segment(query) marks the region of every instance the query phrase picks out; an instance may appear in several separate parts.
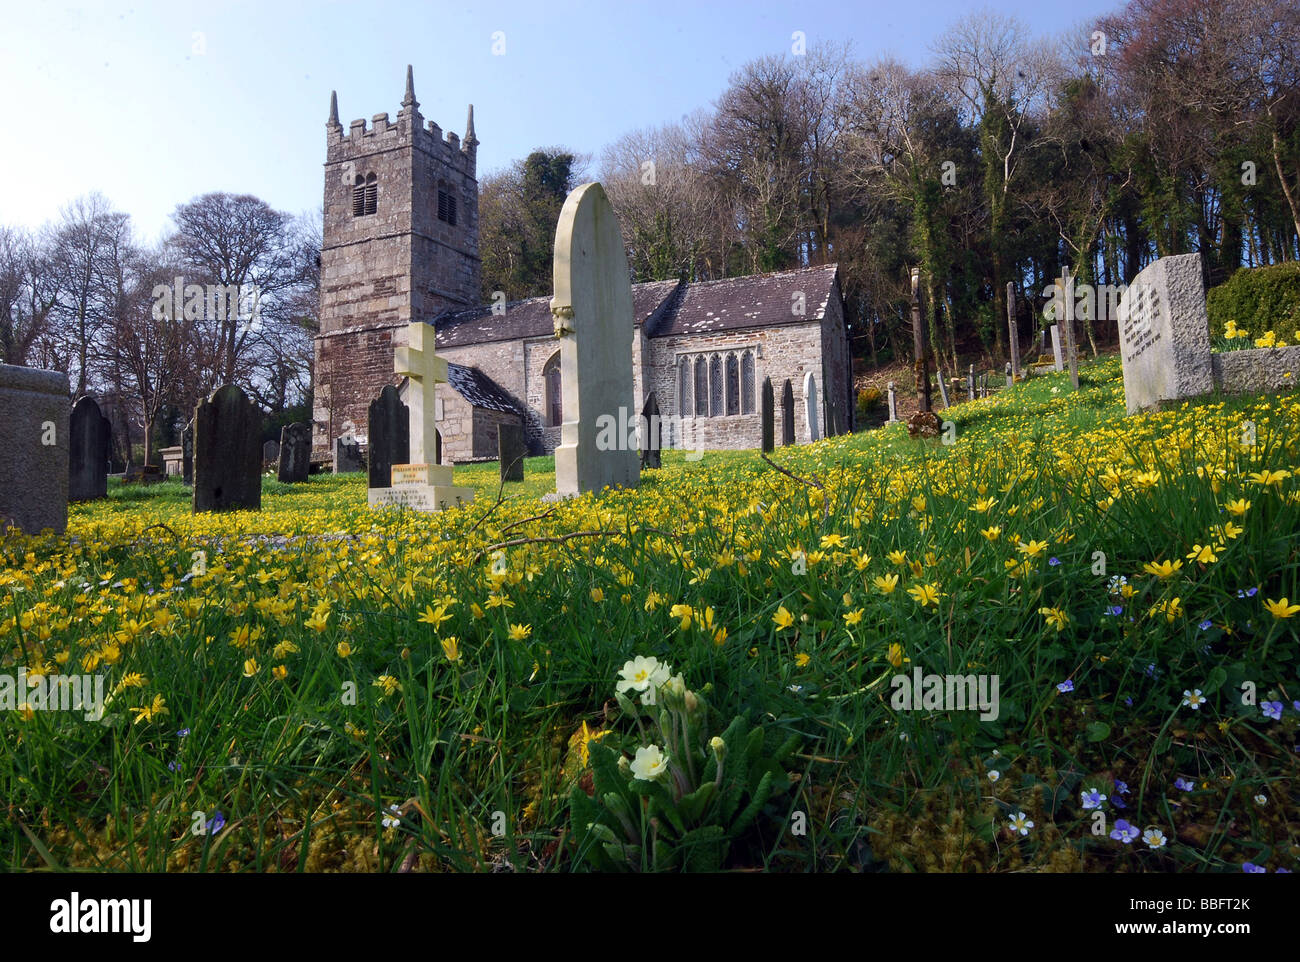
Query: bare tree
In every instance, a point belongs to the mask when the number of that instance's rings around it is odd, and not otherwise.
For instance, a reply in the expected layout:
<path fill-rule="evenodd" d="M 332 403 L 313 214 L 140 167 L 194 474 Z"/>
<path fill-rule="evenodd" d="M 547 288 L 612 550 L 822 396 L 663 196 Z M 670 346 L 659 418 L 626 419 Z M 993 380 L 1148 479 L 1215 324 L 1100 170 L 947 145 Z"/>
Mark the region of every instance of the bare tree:
<path fill-rule="evenodd" d="M 50 315 L 57 302 L 57 275 L 51 270 L 46 252 L 26 233 L 12 228 L 0 227 L 0 362 L 13 365 L 26 365 L 37 341 L 47 334 Z"/>

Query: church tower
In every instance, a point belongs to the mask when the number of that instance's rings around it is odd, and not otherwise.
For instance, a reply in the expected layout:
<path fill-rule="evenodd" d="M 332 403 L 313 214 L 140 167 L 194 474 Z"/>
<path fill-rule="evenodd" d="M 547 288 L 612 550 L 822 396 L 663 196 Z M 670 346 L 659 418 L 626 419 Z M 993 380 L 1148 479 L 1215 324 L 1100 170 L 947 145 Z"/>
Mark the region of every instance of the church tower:
<path fill-rule="evenodd" d="M 334 438 L 346 432 L 348 421 L 356 434 L 366 434 L 367 407 L 384 385 L 394 383 L 394 348 L 405 340 L 405 327 L 412 319 L 431 319 L 443 310 L 478 305 L 481 267 L 478 244 L 478 194 L 473 106 L 469 107 L 464 140 L 429 120 L 426 127 L 414 93 L 412 68 L 408 65 L 405 94 L 395 122 L 386 113 L 374 115 L 369 127 L 364 119 L 354 120 L 346 132 L 339 120 L 336 94 L 331 94 L 325 169 L 323 236 L 320 270 L 320 332 L 315 340 L 313 378 L 314 395 L 313 454 L 329 453 Z"/>

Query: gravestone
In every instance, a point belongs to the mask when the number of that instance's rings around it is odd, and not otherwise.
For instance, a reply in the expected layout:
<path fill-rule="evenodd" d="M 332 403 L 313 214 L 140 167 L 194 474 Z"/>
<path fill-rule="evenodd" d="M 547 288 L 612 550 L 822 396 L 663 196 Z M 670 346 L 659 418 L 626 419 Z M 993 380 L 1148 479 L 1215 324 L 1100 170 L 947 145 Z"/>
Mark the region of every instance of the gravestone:
<path fill-rule="evenodd" d="M 274 440 L 267 440 L 262 447 L 262 455 L 264 463 L 273 462 L 277 462 L 279 457 L 280 449 L 280 443 Z"/>
<path fill-rule="evenodd" d="M 769 377 L 765 377 L 762 387 L 761 398 L 761 450 L 766 453 L 772 452 L 774 448 L 774 426 L 775 406 L 773 386 Z"/>
<path fill-rule="evenodd" d="M 663 442 L 663 430 L 662 417 L 657 401 L 656 394 L 652 391 L 647 398 L 641 413 L 641 469 L 661 469 Z"/>
<path fill-rule="evenodd" d="M 1014 378 L 1014 372 L 1012 362 L 1007 362 L 1005 369 L 1006 386 L 1012 386 Z"/>
<path fill-rule="evenodd" d="M 67 524 L 69 481 L 69 432 L 68 377 L 63 373 L 0 364 L 0 532 L 11 523 L 27 534 L 37 534 L 47 527 L 63 534 Z"/>
<path fill-rule="evenodd" d="M 1062 371 L 1064 367 L 1060 332 L 1058 324 L 1052 324 L 1050 328 L 1050 333 L 1052 345 L 1054 370 L 1058 372 Z"/>
<path fill-rule="evenodd" d="M 97 403 L 90 396 L 81 398 L 72 409 L 69 426 L 69 480 L 68 501 L 83 501 L 107 497 L 107 481 L 111 443 L 111 423 L 103 416 Z"/>
<path fill-rule="evenodd" d="M 392 464 L 390 486 L 368 489 L 369 507 L 407 507 L 419 511 L 433 512 L 472 502 L 475 498 L 473 488 L 454 486 L 452 466 L 429 462 L 428 455 L 440 456 L 439 438 L 436 426 L 436 384 L 447 381 L 447 362 L 436 355 L 434 327 L 418 320 L 406 327 L 406 343 L 394 349 L 394 373 L 407 378 L 409 464 Z"/>
<path fill-rule="evenodd" d="M 524 458 L 527 452 L 522 427 L 519 423 L 504 423 L 498 425 L 498 458 L 501 481 L 524 481 Z"/>
<path fill-rule="evenodd" d="M 897 400 L 895 382 L 890 381 L 887 385 L 888 423 L 894 423 L 898 421 L 897 412 Z"/>
<path fill-rule="evenodd" d="M 410 427 L 408 406 L 401 401 L 398 390 L 391 385 L 386 385 L 368 407 L 368 488 L 386 488 L 391 486 L 391 469 L 394 464 L 410 464 Z"/>
<path fill-rule="evenodd" d="M 1119 324 L 1126 407 L 1130 415 L 1164 400 L 1174 400 L 1211 392 L 1214 387 L 1213 364 L 1199 253 L 1159 258 L 1140 272 L 1124 293 L 1119 306 Z"/>
<path fill-rule="evenodd" d="M 1013 379 L 1020 376 L 1020 363 L 1018 333 L 1016 321 L 1016 298 L 1014 282 L 1007 281 L 1007 303 L 1009 334 L 1010 354 L 1009 370 Z"/>
<path fill-rule="evenodd" d="M 816 379 L 812 372 L 805 374 L 804 385 L 805 412 L 808 431 L 810 441 L 817 441 L 821 437 L 818 420 L 819 400 Z"/>
<path fill-rule="evenodd" d="M 182 480 L 184 485 L 193 486 L 193 468 L 194 446 L 193 421 L 191 420 L 182 432 Z"/>
<path fill-rule="evenodd" d="M 301 483 L 307 481 L 310 468 L 311 438 L 308 426 L 299 421 L 282 427 L 277 470 L 277 479 L 283 483 Z"/>
<path fill-rule="evenodd" d="M 553 261 L 554 295 L 550 304 L 555 335 L 560 341 L 562 400 L 561 442 L 555 451 L 556 493 L 563 498 L 612 486 L 635 487 L 640 479 L 637 452 L 623 441 L 600 444 L 599 436 L 618 433 L 617 425 L 634 410 L 632 368 L 632 340 L 634 316 L 627 260 L 619 223 L 600 183 L 587 183 L 576 188 L 566 199 L 557 224 Z"/>
<path fill-rule="evenodd" d="M 791 380 L 786 379 L 783 389 L 782 404 L 782 446 L 794 445 L 795 441 L 795 404 Z"/>
<path fill-rule="evenodd" d="M 945 409 L 949 408 L 950 404 L 945 380 L 941 370 L 936 370 L 936 378 L 943 407 Z"/>
<path fill-rule="evenodd" d="M 362 471 L 363 467 L 360 445 L 355 436 L 344 435 L 335 439 L 333 454 L 333 474 L 354 473 Z"/>
<path fill-rule="evenodd" d="M 193 513 L 235 510 L 260 510 L 261 484 L 261 445 L 258 439 L 261 433 L 262 413 L 236 385 L 225 385 L 196 405 L 194 419 L 194 468 Z"/>

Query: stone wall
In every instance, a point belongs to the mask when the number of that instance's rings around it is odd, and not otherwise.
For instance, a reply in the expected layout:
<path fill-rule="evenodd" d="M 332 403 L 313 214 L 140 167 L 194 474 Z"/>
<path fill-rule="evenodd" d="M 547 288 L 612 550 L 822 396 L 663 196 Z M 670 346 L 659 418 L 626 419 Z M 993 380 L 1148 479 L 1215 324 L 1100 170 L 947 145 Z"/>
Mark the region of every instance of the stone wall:
<path fill-rule="evenodd" d="M 497 427 L 501 424 L 519 424 L 519 416 L 513 413 L 474 407 L 446 384 L 439 384 L 437 389 L 442 415 L 437 424 L 442 438 L 442 456 L 444 465 L 488 460 L 493 462 L 498 458 Z"/>
<path fill-rule="evenodd" d="M 1229 394 L 1255 393 L 1293 388 L 1300 382 L 1300 345 L 1277 348 L 1251 349 L 1211 354 L 1211 358 L 1215 388 Z"/>

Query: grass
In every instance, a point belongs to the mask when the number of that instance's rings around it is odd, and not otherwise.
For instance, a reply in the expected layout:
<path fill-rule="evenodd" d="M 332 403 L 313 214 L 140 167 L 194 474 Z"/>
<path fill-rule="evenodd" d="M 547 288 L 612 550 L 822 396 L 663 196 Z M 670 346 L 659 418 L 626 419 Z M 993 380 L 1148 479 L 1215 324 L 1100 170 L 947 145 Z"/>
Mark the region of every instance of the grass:
<path fill-rule="evenodd" d="M 1083 366 L 1079 393 L 1053 373 L 944 412 L 952 442 L 911 440 L 901 425 L 774 452 L 785 476 L 750 452 L 710 452 L 696 462 L 671 451 L 637 489 L 543 505 L 554 484 L 552 459 L 528 459 L 525 482 L 499 487 L 495 463 L 456 468 L 456 482 L 476 488 L 475 504 L 434 516 L 365 509 L 364 475 L 312 477 L 304 486 L 264 483 L 262 512 L 193 516 L 180 484 L 111 489 L 108 500 L 73 507 L 67 536 L 0 541 L 2 671 L 98 672 L 112 696 L 101 721 L 70 712 L 10 710 L 0 743 L 1 851 L 7 867 L 158 871 L 485 870 L 569 871 L 598 861 L 596 834 L 623 832 L 619 812 L 569 803 L 619 775 L 613 760 L 661 737 L 614 691 L 625 661 L 642 654 L 669 664 L 698 699 L 682 749 L 702 786 L 713 774 L 707 740 L 739 717 L 755 729 L 751 820 L 726 821 L 712 801 L 696 816 L 679 790 L 622 776 L 619 792 L 641 792 L 613 864 L 644 869 L 669 818 L 722 819 L 723 848 L 687 832 L 680 866 L 707 852 L 734 869 L 899 871 L 1233 871 L 1297 867 L 1297 638 L 1289 605 L 1298 598 L 1297 397 L 1209 398 L 1126 419 L 1117 361 Z M 895 707 L 893 677 L 912 672 L 998 676 L 997 720 L 970 711 Z M 1122 820 L 1151 835 L 1127 844 L 1111 836 Z M 1088 791 L 1108 796 L 1100 809 L 1083 806 Z M 1023 835 L 1008 824 L 1020 812 L 1033 826 Z"/>

